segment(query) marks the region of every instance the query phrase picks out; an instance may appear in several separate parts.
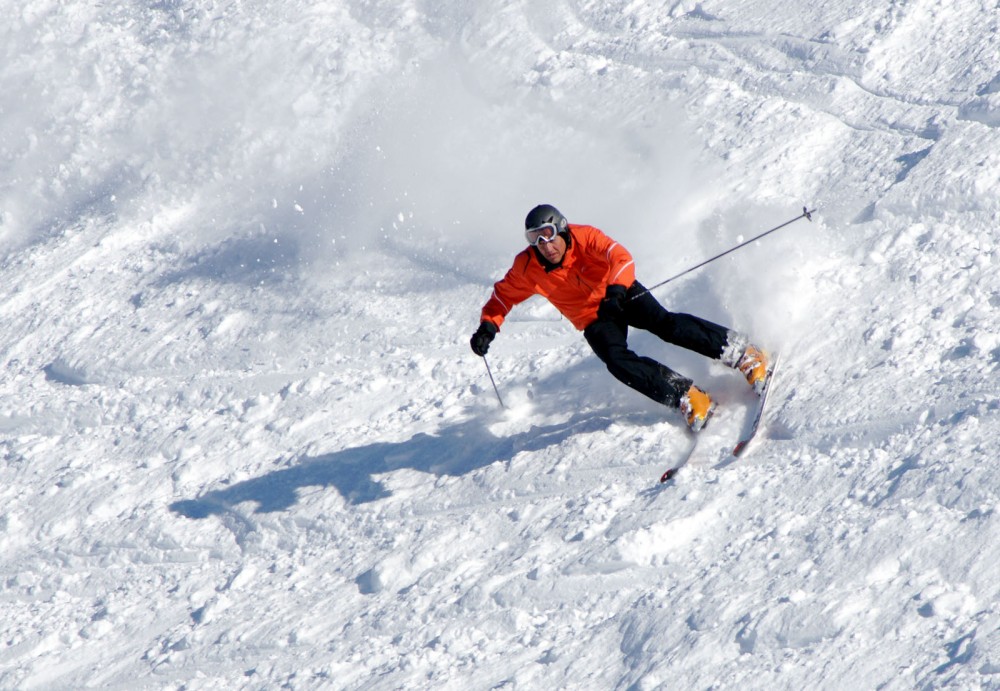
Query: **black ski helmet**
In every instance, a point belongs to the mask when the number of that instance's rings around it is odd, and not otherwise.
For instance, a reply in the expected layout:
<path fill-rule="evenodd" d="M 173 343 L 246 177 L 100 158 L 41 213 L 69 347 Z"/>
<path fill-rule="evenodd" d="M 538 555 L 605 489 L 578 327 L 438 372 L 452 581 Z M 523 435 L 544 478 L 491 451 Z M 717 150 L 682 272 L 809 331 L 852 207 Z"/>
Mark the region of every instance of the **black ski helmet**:
<path fill-rule="evenodd" d="M 566 233 L 568 230 L 568 221 L 558 209 L 551 205 L 546 204 L 542 204 L 533 208 L 526 217 L 525 222 L 525 230 L 529 230 L 540 226 L 547 223 L 551 223 L 555 225 L 559 233 Z"/>

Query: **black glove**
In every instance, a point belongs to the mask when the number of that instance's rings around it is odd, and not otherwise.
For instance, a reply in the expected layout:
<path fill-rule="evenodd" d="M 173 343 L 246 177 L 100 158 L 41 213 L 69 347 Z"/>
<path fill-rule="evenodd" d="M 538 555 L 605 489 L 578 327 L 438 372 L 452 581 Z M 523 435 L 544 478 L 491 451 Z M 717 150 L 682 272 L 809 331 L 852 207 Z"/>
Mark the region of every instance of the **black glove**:
<path fill-rule="evenodd" d="M 598 310 L 598 320 L 605 321 L 617 321 L 623 318 L 624 314 L 626 298 L 626 289 L 623 285 L 612 284 L 607 287 L 605 296 L 600 303 Z"/>
<path fill-rule="evenodd" d="M 483 321 L 472 337 L 470 343 L 472 349 L 475 354 L 481 356 L 485 356 L 489 349 L 490 344 L 494 339 L 498 331 L 497 327 L 491 322 Z"/>

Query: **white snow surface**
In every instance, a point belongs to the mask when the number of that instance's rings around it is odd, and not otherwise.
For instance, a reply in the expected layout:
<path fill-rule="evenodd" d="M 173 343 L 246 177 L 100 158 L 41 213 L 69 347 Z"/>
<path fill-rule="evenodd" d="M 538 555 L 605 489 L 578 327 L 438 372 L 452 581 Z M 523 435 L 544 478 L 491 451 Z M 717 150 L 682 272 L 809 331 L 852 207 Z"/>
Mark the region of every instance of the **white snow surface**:
<path fill-rule="evenodd" d="M 472 3 L 449 0 L 163 0 L 159 2 L 0 1 L 0 388 L 0 689 L 1000 689 L 1000 39 L 996 0 L 567 0 Z M 468 342 L 491 288 L 523 246 L 523 214 L 540 202 L 555 203 L 574 222 L 597 225 L 634 252 L 640 280 L 649 285 L 814 207 L 816 214 L 654 292 L 666 306 L 743 330 L 784 357 L 769 416 L 750 455 L 725 463 L 752 400 L 744 381 L 725 367 L 633 331 L 632 346 L 692 377 L 720 400 L 720 411 L 674 484 L 656 484 L 692 443 L 678 416 L 614 381 L 570 324 L 540 299 L 517 307 L 488 354 L 505 409 Z"/>

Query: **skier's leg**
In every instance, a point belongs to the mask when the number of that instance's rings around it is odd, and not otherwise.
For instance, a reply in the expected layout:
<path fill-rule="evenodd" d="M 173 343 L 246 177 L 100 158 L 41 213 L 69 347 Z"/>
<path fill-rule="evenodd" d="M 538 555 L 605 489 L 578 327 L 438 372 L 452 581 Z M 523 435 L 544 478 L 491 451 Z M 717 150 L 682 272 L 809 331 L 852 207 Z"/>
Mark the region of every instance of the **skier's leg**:
<path fill-rule="evenodd" d="M 626 317 L 630 325 L 650 331 L 666 342 L 686 348 L 710 358 L 719 360 L 724 364 L 740 371 L 746 378 L 748 382 L 759 394 L 762 389 L 769 360 L 767 352 L 751 344 L 747 335 L 692 315 L 669 312 L 649 293 L 637 281 L 629 288 L 627 297 L 638 296 L 626 301 Z"/>
<path fill-rule="evenodd" d="M 749 342 L 747 336 L 723 326 L 690 314 L 674 313 L 667 310 L 636 281 L 628 290 L 626 306 L 626 317 L 630 325 L 652 332 L 666 342 L 691 350 L 709 358 L 719 360 L 734 368 Z"/>
<path fill-rule="evenodd" d="M 677 373 L 653 359 L 639 356 L 627 347 L 627 326 L 610 321 L 597 321 L 588 326 L 583 332 L 588 343 L 597 355 L 605 364 L 612 375 L 625 384 L 656 401 L 672 407 L 679 407 L 682 398 L 692 386 L 692 381 Z"/>

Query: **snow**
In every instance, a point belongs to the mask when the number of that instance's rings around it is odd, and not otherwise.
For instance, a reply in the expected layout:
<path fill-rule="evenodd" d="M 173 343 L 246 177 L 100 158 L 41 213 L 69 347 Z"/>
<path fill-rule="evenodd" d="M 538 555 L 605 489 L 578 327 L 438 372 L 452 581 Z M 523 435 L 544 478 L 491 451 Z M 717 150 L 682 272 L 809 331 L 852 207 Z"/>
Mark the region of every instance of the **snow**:
<path fill-rule="evenodd" d="M 997 223 L 1000 219 L 1000 14 L 992 0 L 561 2 L 206 1 L 126 3 L 33 0 L 0 3 L 0 314 L 4 336 L 0 350 L 0 688 L 315 689 L 1000 688 L 1000 339 Z M 505 410 L 468 341 L 492 285 L 523 245 L 520 222 L 538 202 L 556 203 L 572 221 L 600 226 L 636 254 L 639 279 L 648 286 L 814 207 L 816 214 L 655 292 L 665 305 L 745 330 L 784 355 L 768 418 L 748 457 L 721 463 L 751 403 L 744 383 L 723 367 L 634 332 L 632 345 L 693 377 L 720 400 L 720 411 L 674 484 L 656 481 L 691 445 L 679 417 L 613 381 L 570 325 L 540 299 L 517 308 L 488 355 Z"/>

